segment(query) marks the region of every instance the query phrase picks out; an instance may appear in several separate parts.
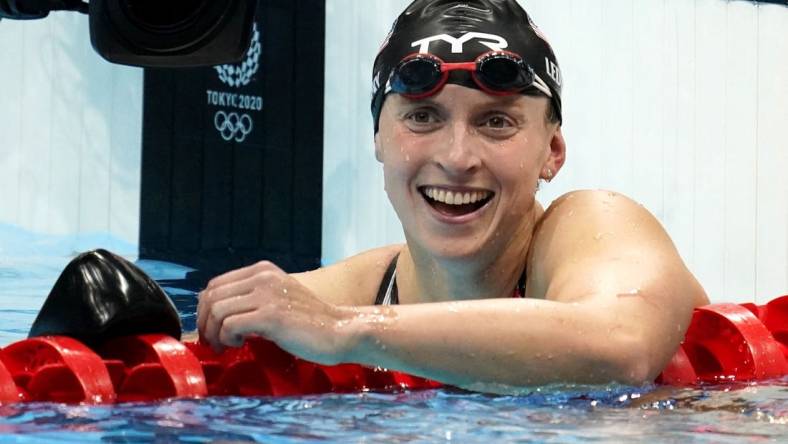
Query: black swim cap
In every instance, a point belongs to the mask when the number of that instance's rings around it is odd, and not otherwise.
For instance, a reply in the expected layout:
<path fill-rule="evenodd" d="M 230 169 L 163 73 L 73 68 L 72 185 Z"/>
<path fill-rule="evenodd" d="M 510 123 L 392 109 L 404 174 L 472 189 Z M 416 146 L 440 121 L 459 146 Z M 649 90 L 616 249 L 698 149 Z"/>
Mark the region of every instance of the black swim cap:
<path fill-rule="evenodd" d="M 377 133 L 380 114 L 386 96 L 390 90 L 389 82 L 392 71 L 404 57 L 417 52 L 428 52 L 447 62 L 466 62 L 475 60 L 481 54 L 495 50 L 505 50 L 518 54 L 547 85 L 552 93 L 552 104 L 557 116 L 561 121 L 561 95 L 562 77 L 554 52 L 544 36 L 516 0 L 469 0 L 463 1 L 441 0 L 414 0 L 395 21 L 375 60 L 373 71 L 372 112 L 375 133 Z M 467 76 L 452 71 L 448 82 L 479 89 Z M 535 90 L 527 89 L 524 93 L 533 94 Z"/>

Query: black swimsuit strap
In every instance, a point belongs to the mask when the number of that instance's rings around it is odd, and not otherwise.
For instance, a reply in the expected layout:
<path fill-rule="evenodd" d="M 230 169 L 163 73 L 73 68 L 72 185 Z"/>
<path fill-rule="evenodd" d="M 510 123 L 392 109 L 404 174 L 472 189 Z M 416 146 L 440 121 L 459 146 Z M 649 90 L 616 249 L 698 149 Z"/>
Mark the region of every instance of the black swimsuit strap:
<path fill-rule="evenodd" d="M 399 253 L 394 256 L 387 269 L 381 282 L 375 303 L 375 305 L 382 305 L 389 287 L 391 285 L 390 305 L 399 305 L 398 296 L 398 291 L 396 281 L 394 274 Z M 526 273 L 524 269 L 523 272 L 518 280 L 517 286 L 515 290 L 517 297 L 523 298 L 525 297 Z"/>
<path fill-rule="evenodd" d="M 526 270 L 524 269 L 518 281 L 517 285 L 516 290 L 518 297 L 523 298 L 525 297 L 526 276 Z"/>
<path fill-rule="evenodd" d="M 396 265 L 399 254 L 398 252 L 393 258 L 388 267 L 381 282 L 381 284 L 375 301 L 375 305 L 382 305 L 386 295 L 389 285 L 392 284 L 391 304 L 394 305 L 398 304 L 398 296 L 396 284 L 396 280 L 391 282 L 393 276 L 396 269 Z"/>

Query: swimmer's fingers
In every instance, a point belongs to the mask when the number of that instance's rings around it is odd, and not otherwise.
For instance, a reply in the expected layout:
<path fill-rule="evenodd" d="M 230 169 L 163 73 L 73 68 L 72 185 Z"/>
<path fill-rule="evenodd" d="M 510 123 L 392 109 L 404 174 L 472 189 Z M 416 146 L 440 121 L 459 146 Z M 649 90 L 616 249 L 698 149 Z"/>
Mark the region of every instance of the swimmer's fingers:
<path fill-rule="evenodd" d="M 244 280 L 262 272 L 269 271 L 280 272 L 284 273 L 282 270 L 270 261 L 261 261 L 252 265 L 228 272 L 217 277 L 209 281 L 206 289 L 212 289 L 232 282 Z"/>
<path fill-rule="evenodd" d="M 253 291 L 255 286 L 255 280 L 251 278 L 226 284 L 222 286 L 204 290 L 199 295 L 197 311 L 197 326 L 199 331 L 204 331 L 209 313 L 215 304 L 226 299 L 244 295 Z"/>
<path fill-rule="evenodd" d="M 251 311 L 233 315 L 225 319 L 219 331 L 218 340 L 224 346 L 235 347 L 239 347 L 243 345 L 245 338 L 251 335 L 264 335 L 264 331 L 265 327 L 260 323 L 259 314 L 255 311 Z"/>
<path fill-rule="evenodd" d="M 214 279 L 204 291 L 200 293 L 197 310 L 197 326 L 199 331 L 204 331 L 207 315 L 212 305 L 227 298 L 248 294 L 259 288 L 274 288 L 280 286 L 288 275 L 270 262 L 261 262 L 253 266 L 231 272 Z M 236 279 L 230 280 L 231 275 Z M 249 269 L 254 272 L 249 274 Z"/>
<path fill-rule="evenodd" d="M 201 330 L 203 339 L 207 341 L 215 350 L 220 351 L 224 342 L 221 340 L 220 335 L 224 325 L 229 319 L 242 314 L 254 314 L 259 304 L 253 294 L 247 294 L 224 299 L 212 304 L 205 317 L 204 328 Z"/>

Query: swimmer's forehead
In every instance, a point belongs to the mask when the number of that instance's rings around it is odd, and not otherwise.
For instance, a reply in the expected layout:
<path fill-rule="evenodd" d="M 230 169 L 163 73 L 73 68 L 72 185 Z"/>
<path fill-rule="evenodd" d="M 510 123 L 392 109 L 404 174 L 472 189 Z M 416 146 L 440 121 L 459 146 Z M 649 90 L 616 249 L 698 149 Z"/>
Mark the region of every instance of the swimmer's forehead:
<path fill-rule="evenodd" d="M 428 97 L 416 99 L 403 96 L 399 94 L 391 94 L 390 99 L 392 105 L 400 107 L 413 107 L 428 106 L 444 108 L 452 108 L 457 106 L 493 108 L 524 108 L 529 107 L 540 108 L 540 104 L 548 104 L 550 100 L 543 96 L 531 96 L 518 94 L 498 96 L 490 95 L 478 89 L 448 83 L 439 93 Z"/>

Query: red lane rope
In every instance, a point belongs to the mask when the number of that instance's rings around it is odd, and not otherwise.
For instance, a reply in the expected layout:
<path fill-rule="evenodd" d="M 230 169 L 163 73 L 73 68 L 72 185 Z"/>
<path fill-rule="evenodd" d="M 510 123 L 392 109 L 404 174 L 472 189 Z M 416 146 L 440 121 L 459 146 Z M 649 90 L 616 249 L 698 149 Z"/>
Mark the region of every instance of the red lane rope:
<path fill-rule="evenodd" d="M 72 338 L 56 336 L 25 339 L 0 350 L 0 404 L 29 401 L 47 401 L 77 403 L 104 403 L 132 401 L 147 401 L 175 397 L 198 397 L 224 395 L 253 396 L 283 396 L 335 392 L 418 390 L 441 387 L 440 383 L 398 372 L 369 368 L 354 364 L 325 366 L 302 360 L 287 353 L 271 342 L 257 338 L 247 340 L 243 346 L 217 354 L 205 345 L 194 342 L 182 343 L 161 333 L 110 339 L 95 351 Z M 753 304 L 714 304 L 696 309 L 684 340 L 671 361 L 656 380 L 659 384 L 680 385 L 736 381 L 758 381 L 788 376 L 788 294 L 761 306 Z"/>

